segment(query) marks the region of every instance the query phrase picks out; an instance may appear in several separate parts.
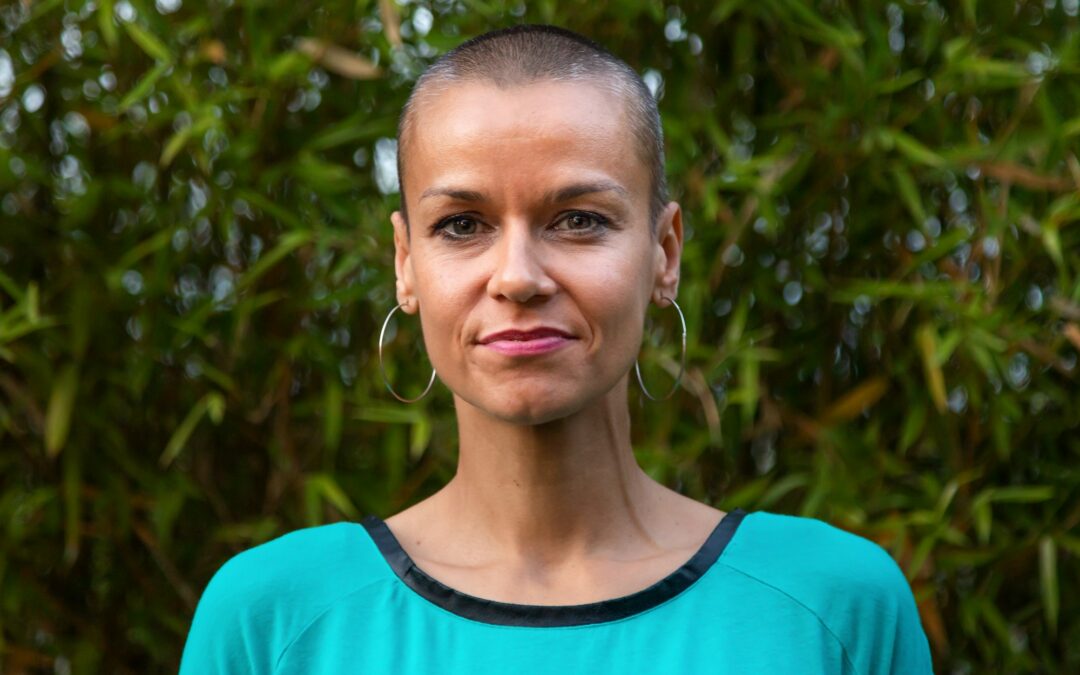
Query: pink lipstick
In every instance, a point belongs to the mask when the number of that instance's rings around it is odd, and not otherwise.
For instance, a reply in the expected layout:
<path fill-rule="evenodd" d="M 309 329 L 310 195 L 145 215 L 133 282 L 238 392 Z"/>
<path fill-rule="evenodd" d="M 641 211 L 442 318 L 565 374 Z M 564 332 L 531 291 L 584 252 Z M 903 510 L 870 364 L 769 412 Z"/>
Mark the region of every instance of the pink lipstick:
<path fill-rule="evenodd" d="M 564 331 L 548 327 L 540 327 L 535 329 L 525 330 L 506 330 L 489 334 L 481 338 L 478 343 L 504 355 L 515 356 L 537 355 L 551 352 L 564 346 L 576 338 Z"/>

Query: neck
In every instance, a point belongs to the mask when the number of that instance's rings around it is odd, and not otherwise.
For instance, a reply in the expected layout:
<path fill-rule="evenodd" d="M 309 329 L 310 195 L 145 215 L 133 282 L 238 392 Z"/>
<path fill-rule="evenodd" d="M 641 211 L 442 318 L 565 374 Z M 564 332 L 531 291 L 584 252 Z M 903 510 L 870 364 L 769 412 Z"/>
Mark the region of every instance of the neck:
<path fill-rule="evenodd" d="M 489 416 L 460 399 L 456 399 L 460 438 L 458 472 L 442 491 L 446 506 L 463 534 L 494 554 L 544 564 L 623 549 L 631 542 L 648 541 L 652 523 L 644 522 L 667 490 L 650 479 L 636 463 L 630 442 L 630 425 L 625 382 L 595 404 L 567 418 L 538 425 L 516 425 Z"/>

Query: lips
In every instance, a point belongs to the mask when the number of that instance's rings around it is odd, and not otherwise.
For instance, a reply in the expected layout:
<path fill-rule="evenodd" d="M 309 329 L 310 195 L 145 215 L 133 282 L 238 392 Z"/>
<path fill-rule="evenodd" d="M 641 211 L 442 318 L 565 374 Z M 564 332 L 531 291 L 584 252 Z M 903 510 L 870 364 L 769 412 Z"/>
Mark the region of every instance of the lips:
<path fill-rule="evenodd" d="M 574 339 L 574 336 L 564 331 L 555 328 L 545 327 L 540 327 L 535 329 L 525 330 L 518 330 L 512 329 L 489 334 L 478 340 L 479 344 L 489 344 L 502 341 L 509 342 L 525 342 L 550 338 Z"/>

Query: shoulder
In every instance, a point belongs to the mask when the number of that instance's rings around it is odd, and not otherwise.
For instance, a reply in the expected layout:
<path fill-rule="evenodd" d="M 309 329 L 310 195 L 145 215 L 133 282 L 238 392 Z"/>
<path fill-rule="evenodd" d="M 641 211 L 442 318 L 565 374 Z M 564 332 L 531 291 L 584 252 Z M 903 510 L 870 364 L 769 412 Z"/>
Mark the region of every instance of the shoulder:
<path fill-rule="evenodd" d="M 292 531 L 235 555 L 224 563 L 210 580 L 200 602 L 212 602 L 226 600 L 231 604 L 255 607 L 271 605 L 299 610 L 316 609 L 372 581 L 387 576 L 390 572 L 376 552 L 370 538 L 359 524 L 343 522 Z"/>
<path fill-rule="evenodd" d="M 903 572 L 888 552 L 874 542 L 816 519 L 782 515 L 765 512 L 753 512 L 746 516 L 721 559 L 723 564 L 782 594 L 814 615 L 841 644 L 858 673 L 931 673 L 929 650 L 911 589 Z"/>
<path fill-rule="evenodd" d="M 224 563 L 211 580 L 208 590 L 212 586 L 230 590 L 234 594 L 262 595 L 269 590 L 277 594 L 300 594 L 307 597 L 311 592 L 337 594 L 342 590 L 340 584 L 342 575 L 347 574 L 357 582 L 363 583 L 366 578 L 384 571 L 372 541 L 359 523 L 340 522 L 292 531 L 235 555 Z"/>
<path fill-rule="evenodd" d="M 390 578 L 393 574 L 360 524 L 343 522 L 293 531 L 235 555 L 226 561 L 211 578 L 198 603 L 185 646 L 181 664 L 181 674 L 196 673 L 271 672 L 277 657 L 304 626 L 340 599 L 374 583 Z"/>
<path fill-rule="evenodd" d="M 792 583 L 823 590 L 901 590 L 909 592 L 906 580 L 893 558 L 879 544 L 816 519 L 761 512 L 747 514 L 731 546 L 732 557 L 766 579 L 786 584 Z"/>

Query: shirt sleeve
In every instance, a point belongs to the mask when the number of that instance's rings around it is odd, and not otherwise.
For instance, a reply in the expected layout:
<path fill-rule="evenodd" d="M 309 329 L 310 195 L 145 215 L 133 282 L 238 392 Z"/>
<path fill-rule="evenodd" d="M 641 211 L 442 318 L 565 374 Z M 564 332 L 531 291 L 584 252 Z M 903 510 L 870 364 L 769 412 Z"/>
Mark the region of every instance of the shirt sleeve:
<path fill-rule="evenodd" d="M 867 672 L 894 675 L 907 674 L 932 675 L 933 671 L 929 645 L 910 586 L 898 565 L 882 550 L 882 554 L 889 558 L 884 564 L 887 566 L 885 592 L 891 592 L 894 596 L 891 602 L 884 602 L 886 613 L 881 624 L 884 629 L 891 624 L 893 628 L 893 635 L 880 635 L 883 647 L 891 647 L 888 657 L 879 660 L 880 667 L 870 667 Z"/>
<path fill-rule="evenodd" d="M 296 636 L 316 617 L 344 596 L 393 574 L 358 524 L 342 522 L 293 531 L 235 555 L 216 571 L 199 600 L 181 657 L 180 675 L 272 675 L 278 667 L 278 662 Z"/>
<path fill-rule="evenodd" d="M 751 515 L 755 526 L 735 539 L 727 552 L 728 564 L 788 595 L 814 614 L 842 648 L 848 672 L 858 675 L 927 675 L 933 673 L 929 646 L 911 589 L 901 569 L 887 551 L 874 542 L 815 519 L 760 513 Z"/>
<path fill-rule="evenodd" d="M 253 592 L 251 572 L 242 554 L 225 563 L 211 579 L 198 603 L 181 658 L 179 675 L 271 675 L 273 668 L 274 647 L 267 639 L 273 631 L 274 612 Z"/>
<path fill-rule="evenodd" d="M 835 568 L 843 573 L 847 587 L 842 595 L 835 593 L 828 599 L 820 598 L 818 602 L 836 634 L 844 645 L 857 673 L 868 675 L 932 675 L 933 669 L 929 646 L 909 583 L 894 559 L 876 543 L 847 534 L 836 551 L 840 554 L 834 562 Z"/>

